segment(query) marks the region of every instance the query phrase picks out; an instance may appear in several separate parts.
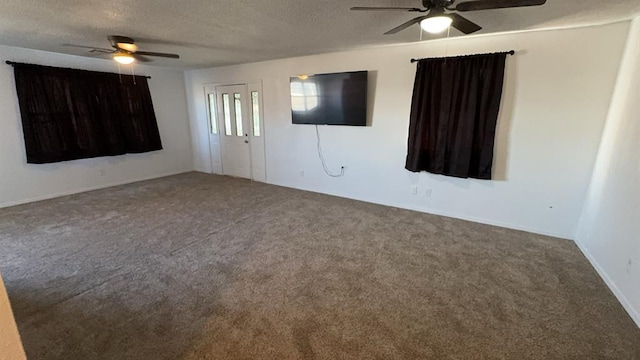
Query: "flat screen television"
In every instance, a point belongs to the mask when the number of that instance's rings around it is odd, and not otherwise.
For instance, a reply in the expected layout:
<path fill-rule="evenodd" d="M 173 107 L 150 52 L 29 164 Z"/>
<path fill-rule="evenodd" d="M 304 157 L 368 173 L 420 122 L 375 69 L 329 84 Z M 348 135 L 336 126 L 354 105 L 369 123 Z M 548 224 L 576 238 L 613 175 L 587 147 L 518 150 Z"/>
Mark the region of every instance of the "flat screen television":
<path fill-rule="evenodd" d="M 359 126 L 366 126 L 367 92 L 367 71 L 294 76 L 290 78 L 292 124 L 342 125 Z"/>

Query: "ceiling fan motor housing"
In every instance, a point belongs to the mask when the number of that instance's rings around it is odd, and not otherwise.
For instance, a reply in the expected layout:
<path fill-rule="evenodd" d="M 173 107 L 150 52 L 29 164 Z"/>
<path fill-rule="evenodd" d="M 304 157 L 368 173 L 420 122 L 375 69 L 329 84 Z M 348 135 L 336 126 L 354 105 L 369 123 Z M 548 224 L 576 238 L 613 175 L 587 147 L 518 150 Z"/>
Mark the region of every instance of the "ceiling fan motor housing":
<path fill-rule="evenodd" d="M 423 7 L 427 8 L 428 9 L 433 9 L 444 8 L 448 7 L 453 4 L 456 0 L 423 0 Z"/>
<path fill-rule="evenodd" d="M 134 44 L 134 40 L 131 38 L 124 36 L 113 35 L 109 35 L 108 38 L 112 46 L 117 48 L 118 43 Z"/>

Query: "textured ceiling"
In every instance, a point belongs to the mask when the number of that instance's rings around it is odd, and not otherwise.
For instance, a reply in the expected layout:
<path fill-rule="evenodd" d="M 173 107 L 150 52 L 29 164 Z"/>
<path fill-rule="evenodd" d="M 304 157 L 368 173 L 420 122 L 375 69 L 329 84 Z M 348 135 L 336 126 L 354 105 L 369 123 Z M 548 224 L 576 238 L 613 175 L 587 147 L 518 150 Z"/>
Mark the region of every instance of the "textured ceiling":
<path fill-rule="evenodd" d="M 3 0 L 0 4 L 0 44 L 85 56 L 101 56 L 88 53 L 86 49 L 74 48 L 62 44 L 75 44 L 109 48 L 106 35 L 125 35 L 135 38 L 141 50 L 180 53 L 181 60 L 158 59 L 149 65 L 196 68 L 251 62 L 377 45 L 419 41 L 419 29 L 417 25 L 395 35 L 381 35 L 386 31 L 416 16 L 413 12 L 355 12 L 347 10 L 353 6 L 420 6 L 420 0 L 191 0 L 184 1 L 166 0 Z M 469 12 L 464 15 L 485 28 L 478 34 L 497 32 L 603 23 L 630 18 L 640 12 L 640 0 L 548 0 L 546 5 L 538 7 Z M 459 36 L 458 31 L 452 30 L 451 36 Z"/>

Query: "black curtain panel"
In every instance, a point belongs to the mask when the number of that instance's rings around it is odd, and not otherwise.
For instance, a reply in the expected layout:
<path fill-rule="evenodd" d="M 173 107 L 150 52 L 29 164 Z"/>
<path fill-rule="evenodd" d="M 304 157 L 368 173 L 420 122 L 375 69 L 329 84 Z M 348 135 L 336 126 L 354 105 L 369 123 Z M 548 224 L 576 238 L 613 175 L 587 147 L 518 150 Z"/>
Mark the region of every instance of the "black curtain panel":
<path fill-rule="evenodd" d="M 426 171 L 432 173 L 463 178 L 491 179 L 495 133 L 502 92 L 506 58 L 507 53 L 497 53 L 444 58 L 423 59 L 418 61 L 412 100 L 406 169 L 415 172 Z"/>
<path fill-rule="evenodd" d="M 14 71 L 23 127 L 27 159 L 28 163 L 40 164 L 95 157 L 121 155 L 127 153 L 137 153 L 160 150 L 162 146 L 146 77 L 140 76 L 121 76 L 117 74 L 25 64 L 14 64 Z"/>

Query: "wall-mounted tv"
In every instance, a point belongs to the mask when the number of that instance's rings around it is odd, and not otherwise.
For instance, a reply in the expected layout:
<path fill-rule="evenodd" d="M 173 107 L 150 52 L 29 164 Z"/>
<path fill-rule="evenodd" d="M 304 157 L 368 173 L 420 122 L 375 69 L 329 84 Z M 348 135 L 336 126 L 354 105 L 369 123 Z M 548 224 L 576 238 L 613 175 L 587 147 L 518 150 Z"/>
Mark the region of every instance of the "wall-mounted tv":
<path fill-rule="evenodd" d="M 367 71 L 294 76 L 290 78 L 292 124 L 342 125 L 366 126 L 367 110 Z"/>

